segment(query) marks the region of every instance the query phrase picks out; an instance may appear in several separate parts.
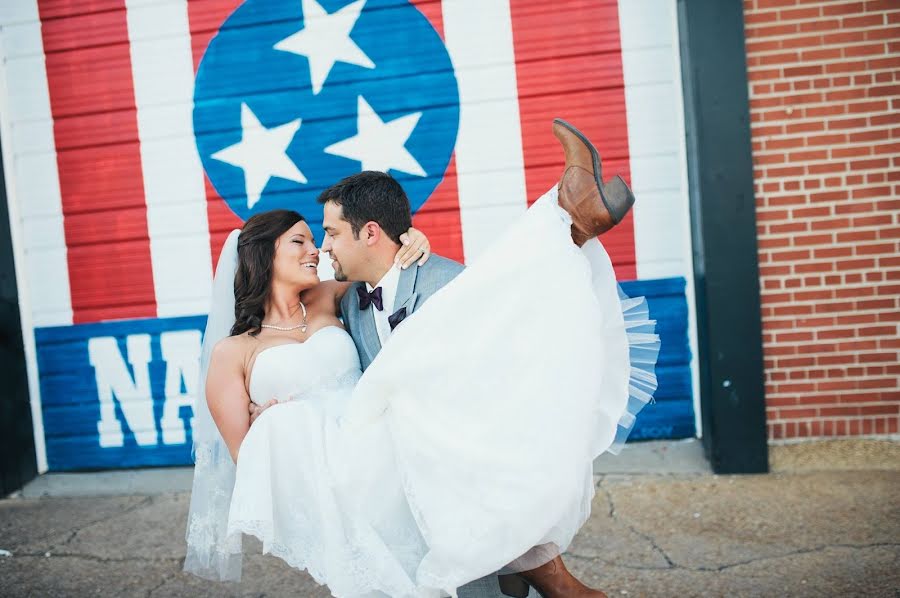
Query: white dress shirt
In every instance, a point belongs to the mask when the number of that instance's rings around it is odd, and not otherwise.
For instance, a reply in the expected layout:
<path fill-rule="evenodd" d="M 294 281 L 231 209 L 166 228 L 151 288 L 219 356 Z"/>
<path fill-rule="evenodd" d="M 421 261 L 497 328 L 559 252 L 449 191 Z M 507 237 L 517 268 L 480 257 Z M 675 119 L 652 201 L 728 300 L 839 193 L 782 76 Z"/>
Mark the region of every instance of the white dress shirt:
<path fill-rule="evenodd" d="M 379 311 L 373 304 L 371 307 L 372 314 L 374 318 L 378 335 L 383 347 L 392 332 L 390 326 L 388 319 L 393 312 L 401 270 L 398 265 L 393 265 L 382 278 L 376 286 L 382 288 L 382 296 L 383 310 Z M 366 282 L 366 290 L 371 293 L 375 289 Z"/>

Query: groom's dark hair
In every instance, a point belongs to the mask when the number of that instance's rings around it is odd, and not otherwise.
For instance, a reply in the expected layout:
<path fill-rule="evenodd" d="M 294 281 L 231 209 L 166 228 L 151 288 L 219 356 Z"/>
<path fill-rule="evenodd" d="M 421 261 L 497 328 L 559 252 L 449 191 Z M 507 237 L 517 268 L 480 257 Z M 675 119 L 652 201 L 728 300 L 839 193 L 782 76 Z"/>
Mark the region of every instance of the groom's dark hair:
<path fill-rule="evenodd" d="M 350 223 L 355 238 L 359 238 L 360 231 L 366 222 L 375 221 L 395 243 L 400 244 L 400 235 L 407 232 L 412 225 L 409 201 L 401 185 L 389 174 L 376 171 L 363 171 L 347 177 L 323 191 L 317 199 L 320 204 L 331 202 L 342 207 L 343 218 Z"/>

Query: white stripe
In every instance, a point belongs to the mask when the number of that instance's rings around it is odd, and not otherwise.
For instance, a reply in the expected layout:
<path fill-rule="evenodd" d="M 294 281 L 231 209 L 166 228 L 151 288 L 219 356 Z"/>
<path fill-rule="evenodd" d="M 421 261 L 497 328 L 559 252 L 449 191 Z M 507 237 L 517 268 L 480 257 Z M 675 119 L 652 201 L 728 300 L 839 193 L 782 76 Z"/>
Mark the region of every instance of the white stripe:
<path fill-rule="evenodd" d="M 507 1 L 445 0 L 442 5 L 443 21 L 446 45 L 455 69 L 460 95 L 460 125 L 456 148 L 457 177 L 464 252 L 467 261 L 475 257 L 496 238 L 498 228 L 513 220 L 527 208 L 527 200 L 510 9 Z"/>
<path fill-rule="evenodd" d="M 192 122 L 194 71 L 186 0 L 126 0 L 127 16 L 143 176 L 154 283 L 158 317 L 204 314 L 208 308 L 212 274 L 210 244 L 202 166 L 194 141 Z"/>
<path fill-rule="evenodd" d="M 642 279 L 681 276 L 686 277 L 686 296 L 688 307 L 688 337 L 692 356 L 691 365 L 696 434 L 701 435 L 698 361 L 689 196 L 688 192 L 679 47 L 675 0 L 619 0 L 619 14 L 632 186 L 637 199 L 634 208 L 634 233 L 638 277 Z"/>
<path fill-rule="evenodd" d="M 28 292 L 32 324 L 39 327 L 72 324 L 72 314 L 67 258 L 53 125 L 41 33 L 36 1 L 17 3 L 17 11 L 2 15 L 14 22 L 1 22 L 5 68 L 2 118 L 4 123 L 3 140 L 8 194 L 11 211 L 15 216 L 12 225 L 14 238 L 20 236 L 23 259 L 18 268 L 26 277 L 19 290 Z"/>
<path fill-rule="evenodd" d="M 53 128 L 40 25 L 36 0 L 22 0 L 14 3 L 4 3 L 0 16 L 0 136 L 3 140 L 3 156 L 5 179 L 27 372 L 37 468 L 41 474 L 48 470 L 34 332 L 36 326 L 71 325 L 72 317 L 65 239 Z"/>

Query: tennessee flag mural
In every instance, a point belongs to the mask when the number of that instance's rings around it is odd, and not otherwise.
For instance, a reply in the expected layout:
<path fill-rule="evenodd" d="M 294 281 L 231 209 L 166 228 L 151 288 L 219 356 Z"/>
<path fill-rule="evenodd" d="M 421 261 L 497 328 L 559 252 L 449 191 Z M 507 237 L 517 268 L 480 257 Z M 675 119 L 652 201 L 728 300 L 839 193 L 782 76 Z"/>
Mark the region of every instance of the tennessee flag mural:
<path fill-rule="evenodd" d="M 5 66 L 4 159 L 23 279 L 26 336 L 33 338 L 31 380 L 39 462 L 53 470 L 189 463 L 200 348 L 214 264 L 227 234 L 256 212 L 287 207 L 303 213 L 321 243 L 321 207 L 314 201 L 323 187 L 364 168 L 391 172 L 407 189 L 416 226 L 428 234 L 435 252 L 463 262 L 474 260 L 508 223 L 555 183 L 562 172 L 562 154 L 549 129 L 552 117 L 565 116 L 598 143 L 607 177 L 620 173 L 636 188 L 638 207 L 604 242 L 627 292 L 647 295 L 663 336 L 658 401 L 643 412 L 631 438 L 685 437 L 695 435 L 691 366 L 689 237 L 678 133 L 641 86 L 667 85 L 663 103 L 680 98 L 676 69 L 658 66 L 677 62 L 671 10 L 647 16 L 614 1 L 460 0 L 166 0 L 30 0 L 0 9 Z M 649 35 L 641 18 L 655 19 Z"/>

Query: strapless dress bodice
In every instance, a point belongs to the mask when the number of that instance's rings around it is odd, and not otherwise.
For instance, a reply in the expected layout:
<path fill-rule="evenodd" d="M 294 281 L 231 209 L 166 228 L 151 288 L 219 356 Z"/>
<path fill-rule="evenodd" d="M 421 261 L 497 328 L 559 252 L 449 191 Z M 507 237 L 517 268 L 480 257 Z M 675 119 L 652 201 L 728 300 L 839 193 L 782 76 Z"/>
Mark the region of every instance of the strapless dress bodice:
<path fill-rule="evenodd" d="M 249 390 L 251 400 L 255 403 L 261 405 L 274 398 L 280 401 L 302 399 L 312 393 L 343 387 L 352 387 L 361 374 L 359 357 L 355 345 L 347 332 L 338 326 L 330 325 L 315 331 L 305 342 L 277 345 L 263 350 L 257 356 L 250 374 Z"/>

